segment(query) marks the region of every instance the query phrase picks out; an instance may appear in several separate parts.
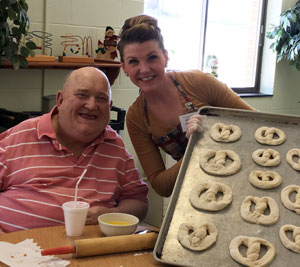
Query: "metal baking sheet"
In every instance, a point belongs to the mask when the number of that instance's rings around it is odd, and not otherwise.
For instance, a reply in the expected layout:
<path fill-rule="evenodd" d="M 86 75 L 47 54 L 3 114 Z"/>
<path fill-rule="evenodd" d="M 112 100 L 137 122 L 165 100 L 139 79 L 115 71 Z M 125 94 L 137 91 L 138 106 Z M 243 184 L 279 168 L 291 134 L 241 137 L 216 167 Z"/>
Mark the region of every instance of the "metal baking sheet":
<path fill-rule="evenodd" d="M 300 148 L 300 136 L 299 131 L 300 117 L 231 109 L 211 107 L 200 108 L 199 113 L 207 116 L 203 121 L 204 132 L 195 132 L 189 141 L 177 179 L 153 253 L 157 261 L 167 264 L 179 266 L 220 266 L 224 267 L 243 266 L 232 259 L 229 252 L 229 244 L 234 237 L 241 235 L 259 237 L 267 240 L 275 245 L 276 255 L 270 266 L 299 266 L 300 255 L 285 248 L 282 244 L 279 237 L 279 230 L 282 225 L 289 224 L 300 226 L 300 215 L 283 207 L 280 196 L 281 190 L 288 185 L 293 184 L 300 185 L 300 173 L 293 169 L 286 161 L 286 153 L 293 148 Z M 232 188 L 233 196 L 232 203 L 223 210 L 217 212 L 201 211 L 197 210 L 191 206 L 189 199 L 190 192 L 194 186 L 200 182 L 213 181 L 224 183 Z M 179 224 L 193 221 L 206 221 L 213 222 L 218 230 L 218 237 L 216 243 L 208 249 L 201 252 L 195 252 L 182 247 L 177 238 Z M 219 177 L 207 174 L 199 167 L 199 152 L 200 148 L 218 149 L 229 149 L 235 151 L 241 158 L 242 167 L 235 175 Z M 248 196 L 255 196 L 259 197 L 268 196 L 275 200 L 279 208 L 280 213 L 278 223 L 268 226 L 254 224 L 244 221 L 240 215 L 240 208 L 242 201 Z M 213 141 L 209 135 L 210 127 L 218 122 L 237 125 L 242 129 L 242 135 L 240 139 L 232 143 L 220 143 Z M 249 174 L 254 170 L 272 170 L 278 172 L 282 178 L 282 183 L 278 188 L 264 190 L 255 187 L 249 183 Z M 259 144 L 254 137 L 256 129 L 263 126 L 276 127 L 286 132 L 287 138 L 283 144 L 276 146 L 271 146 Z M 252 159 L 252 152 L 260 148 L 269 148 L 277 150 L 281 157 L 281 163 L 276 167 L 263 167 L 256 165 Z"/>

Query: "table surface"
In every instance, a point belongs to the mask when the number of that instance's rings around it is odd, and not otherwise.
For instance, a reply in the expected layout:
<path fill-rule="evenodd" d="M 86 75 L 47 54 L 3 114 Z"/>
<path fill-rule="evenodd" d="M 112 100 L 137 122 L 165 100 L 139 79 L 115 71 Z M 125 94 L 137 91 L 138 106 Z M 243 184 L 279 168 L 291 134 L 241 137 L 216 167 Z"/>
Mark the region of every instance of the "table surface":
<path fill-rule="evenodd" d="M 102 237 L 103 235 L 100 230 L 98 225 L 87 225 L 85 227 L 83 235 L 79 237 L 67 237 L 65 231 L 65 226 L 59 226 L 33 229 L 4 234 L 0 234 L 0 241 L 4 241 L 12 243 L 18 243 L 26 239 L 32 239 L 43 249 L 47 249 L 52 248 L 72 245 L 72 241 L 74 240 L 90 238 Z M 163 266 L 167 266 L 156 261 L 152 254 L 152 250 L 145 251 L 139 251 L 97 256 L 79 258 L 75 258 L 70 254 L 57 256 L 61 258 L 70 261 L 70 266 L 85 267 L 99 266 L 112 267 L 132 267 Z M 149 229 L 149 227 L 138 226 L 138 230 L 145 229 Z M 0 266 L 5 266 L 4 264 L 0 264 Z"/>

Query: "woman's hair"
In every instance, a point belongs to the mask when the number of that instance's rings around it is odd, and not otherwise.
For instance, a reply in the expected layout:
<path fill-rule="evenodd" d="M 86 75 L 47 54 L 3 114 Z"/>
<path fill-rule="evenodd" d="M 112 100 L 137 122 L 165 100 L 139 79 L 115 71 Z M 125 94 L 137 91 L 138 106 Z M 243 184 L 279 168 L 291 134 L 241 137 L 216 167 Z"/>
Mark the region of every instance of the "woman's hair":
<path fill-rule="evenodd" d="M 126 20 L 120 32 L 119 37 L 119 41 L 117 45 L 117 49 L 119 50 L 121 60 L 123 63 L 123 52 L 124 48 L 127 44 L 136 43 L 142 43 L 151 40 L 156 40 L 159 44 L 160 48 L 165 51 L 163 39 L 160 29 L 157 25 L 157 20 L 153 17 L 146 15 L 139 15 L 134 17 L 133 17 Z"/>

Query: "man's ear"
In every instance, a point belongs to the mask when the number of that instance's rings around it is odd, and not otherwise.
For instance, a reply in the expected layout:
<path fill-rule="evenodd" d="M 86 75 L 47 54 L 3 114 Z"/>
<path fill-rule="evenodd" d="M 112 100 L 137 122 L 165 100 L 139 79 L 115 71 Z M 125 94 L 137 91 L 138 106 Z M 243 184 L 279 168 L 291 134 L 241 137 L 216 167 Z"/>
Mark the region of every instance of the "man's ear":
<path fill-rule="evenodd" d="M 112 107 L 113 101 L 111 99 L 110 106 L 110 110 Z"/>
<path fill-rule="evenodd" d="M 61 90 L 59 91 L 58 92 L 56 96 L 56 103 L 58 107 L 60 107 L 63 101 L 63 94 Z"/>

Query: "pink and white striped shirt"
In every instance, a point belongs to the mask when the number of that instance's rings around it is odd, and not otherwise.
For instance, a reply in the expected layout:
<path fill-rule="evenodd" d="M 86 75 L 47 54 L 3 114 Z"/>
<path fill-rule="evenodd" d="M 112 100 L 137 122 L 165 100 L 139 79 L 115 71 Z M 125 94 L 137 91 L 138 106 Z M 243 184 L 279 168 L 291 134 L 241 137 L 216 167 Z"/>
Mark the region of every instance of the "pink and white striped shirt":
<path fill-rule="evenodd" d="M 86 167 L 87 171 L 79 186 L 78 199 L 86 201 L 92 206 L 101 205 L 109 208 L 117 205 L 119 201 L 126 199 L 136 199 L 147 202 L 148 187 L 142 180 L 131 156 L 126 149 L 122 139 L 111 127 L 107 126 L 103 133 L 92 144 L 88 146 L 79 159 L 59 143 L 51 124 L 51 114 L 57 110 L 54 108 L 51 112 L 40 117 L 29 119 L 6 131 L 0 135 L 0 227 L 6 232 L 11 232 L 26 229 L 51 226 L 64 224 L 63 212 L 61 207 L 63 203 L 74 199 L 75 184 Z"/>

